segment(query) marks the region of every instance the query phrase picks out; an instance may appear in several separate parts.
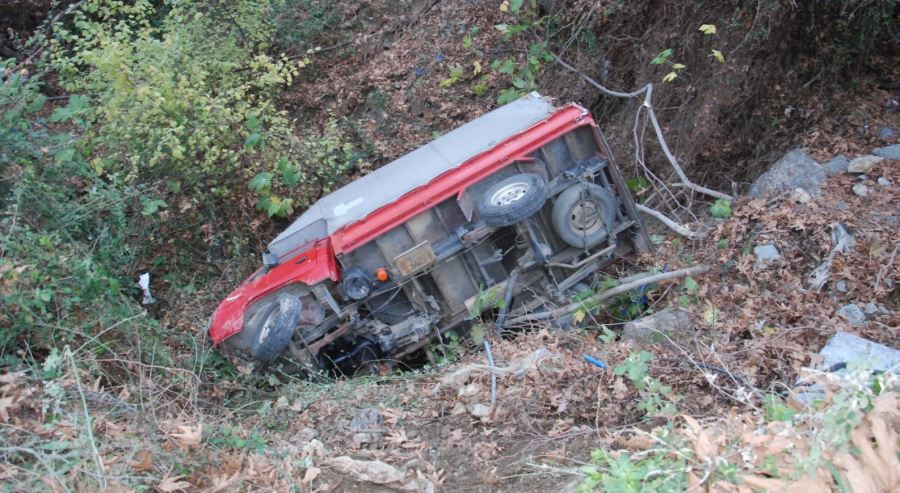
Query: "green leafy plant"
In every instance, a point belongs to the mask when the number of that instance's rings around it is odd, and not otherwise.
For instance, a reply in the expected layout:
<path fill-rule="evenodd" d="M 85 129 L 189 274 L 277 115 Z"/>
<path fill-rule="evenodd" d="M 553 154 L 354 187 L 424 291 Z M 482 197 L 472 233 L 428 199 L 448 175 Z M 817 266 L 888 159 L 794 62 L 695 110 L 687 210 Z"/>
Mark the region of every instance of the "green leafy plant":
<path fill-rule="evenodd" d="M 447 78 L 439 82 L 439 87 L 443 88 L 447 88 L 452 86 L 461 80 L 464 75 L 464 68 L 460 65 L 456 64 L 456 65 L 451 66 L 449 74 Z"/>
<path fill-rule="evenodd" d="M 671 387 L 665 385 L 658 379 L 649 375 L 649 364 L 652 359 L 652 354 L 646 351 L 641 351 L 637 353 L 632 353 L 621 363 L 614 367 L 614 374 L 618 376 L 625 376 L 641 392 L 641 399 L 638 403 L 637 408 L 644 411 L 649 416 L 674 416 L 677 412 L 676 402 L 678 397 L 673 394 Z"/>
<path fill-rule="evenodd" d="M 484 311 L 494 308 L 502 308 L 504 302 L 501 291 L 497 286 L 489 289 L 482 289 L 477 293 L 470 309 L 470 316 L 473 318 L 479 318 Z"/>
<path fill-rule="evenodd" d="M 711 207 L 710 212 L 713 218 L 723 219 L 731 217 L 732 211 L 731 202 L 725 199 L 717 199 L 713 206 Z"/>
<path fill-rule="evenodd" d="M 685 64 L 674 62 L 670 60 L 674 52 L 670 47 L 659 54 L 651 60 L 651 65 L 670 65 L 671 71 L 664 76 L 663 81 L 666 82 L 670 82 L 674 80 L 678 77 L 680 71 L 686 68 Z"/>

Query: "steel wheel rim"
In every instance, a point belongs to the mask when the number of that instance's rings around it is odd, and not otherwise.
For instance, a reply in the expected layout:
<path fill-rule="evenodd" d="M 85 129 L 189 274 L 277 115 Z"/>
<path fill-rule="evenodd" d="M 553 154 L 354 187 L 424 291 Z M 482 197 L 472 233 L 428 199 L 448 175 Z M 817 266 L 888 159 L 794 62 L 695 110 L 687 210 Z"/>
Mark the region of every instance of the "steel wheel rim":
<path fill-rule="evenodd" d="M 602 209 L 598 204 L 590 200 L 586 200 L 573 207 L 569 215 L 570 226 L 575 231 L 583 235 L 589 235 L 594 233 L 604 226 L 602 219 Z"/>
<path fill-rule="evenodd" d="M 501 188 L 492 195 L 490 199 L 490 203 L 495 206 L 503 206 L 511 204 L 521 199 L 530 189 L 530 185 L 525 182 L 515 182 Z"/>

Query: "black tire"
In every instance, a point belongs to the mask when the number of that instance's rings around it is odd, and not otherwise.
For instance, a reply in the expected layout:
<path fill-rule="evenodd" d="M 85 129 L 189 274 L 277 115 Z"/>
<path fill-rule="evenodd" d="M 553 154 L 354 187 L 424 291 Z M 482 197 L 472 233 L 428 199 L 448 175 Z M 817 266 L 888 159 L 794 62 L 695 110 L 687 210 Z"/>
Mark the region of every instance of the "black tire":
<path fill-rule="evenodd" d="M 562 240 L 573 247 L 585 249 L 594 247 L 607 239 L 615 223 L 617 204 L 615 196 L 610 192 L 602 187 L 592 183 L 584 183 L 572 187 L 560 194 L 554 205 L 552 215 L 552 223 L 555 230 Z"/>
<path fill-rule="evenodd" d="M 476 204 L 476 209 L 480 218 L 488 225 L 494 227 L 504 227 L 519 223 L 537 213 L 547 201 L 548 187 L 544 179 L 539 175 L 528 173 L 523 173 L 502 180 L 489 187 L 479 198 Z"/>
<path fill-rule="evenodd" d="M 284 293 L 279 295 L 264 308 L 268 313 L 261 317 L 262 321 L 254 330 L 251 348 L 251 355 L 253 360 L 266 364 L 276 361 L 282 354 L 288 346 L 301 318 L 302 304 L 298 297 Z"/>

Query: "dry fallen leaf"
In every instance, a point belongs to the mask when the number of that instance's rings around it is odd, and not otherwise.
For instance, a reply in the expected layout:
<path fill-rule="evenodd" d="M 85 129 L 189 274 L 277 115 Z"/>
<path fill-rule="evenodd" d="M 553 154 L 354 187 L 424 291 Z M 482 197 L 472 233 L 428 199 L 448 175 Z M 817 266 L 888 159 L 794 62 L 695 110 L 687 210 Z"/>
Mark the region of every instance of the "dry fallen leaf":
<path fill-rule="evenodd" d="M 13 397 L 5 397 L 0 399 L 0 419 L 4 422 L 9 422 L 9 411 L 13 409 Z"/>
<path fill-rule="evenodd" d="M 196 426 L 186 425 L 178 425 L 175 432 L 171 432 L 170 435 L 182 448 L 188 448 L 200 445 L 202 438 L 202 423 L 198 423 Z"/>
<path fill-rule="evenodd" d="M 308 468 L 301 481 L 302 486 L 308 485 L 318 477 L 322 469 L 315 467 Z"/>
<path fill-rule="evenodd" d="M 156 485 L 156 489 L 163 493 L 172 493 L 185 490 L 193 486 L 192 484 L 186 481 L 181 481 L 182 476 L 176 476 L 172 477 L 165 477 Z"/>
<path fill-rule="evenodd" d="M 135 460 L 128 463 L 134 471 L 140 472 L 150 471 L 153 467 L 153 455 L 149 451 L 143 450 L 139 450 L 135 455 Z"/>
<path fill-rule="evenodd" d="M 227 489 L 238 480 L 240 475 L 237 472 L 229 476 L 225 474 L 212 476 L 212 484 L 209 488 L 205 490 L 205 493 L 218 493 Z"/>

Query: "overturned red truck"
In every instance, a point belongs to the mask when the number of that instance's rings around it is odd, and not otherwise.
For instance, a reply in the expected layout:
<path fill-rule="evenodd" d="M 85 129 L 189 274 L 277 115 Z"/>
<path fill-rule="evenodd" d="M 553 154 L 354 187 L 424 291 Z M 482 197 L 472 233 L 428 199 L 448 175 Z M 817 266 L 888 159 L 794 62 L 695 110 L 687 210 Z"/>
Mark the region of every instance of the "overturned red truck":
<path fill-rule="evenodd" d="M 210 319 L 209 336 L 225 353 L 267 365 L 284 361 L 309 370 L 324 370 L 347 375 L 377 369 L 382 363 L 409 357 L 449 331 L 465 332 L 481 312 L 492 311 L 500 328 L 509 316 L 542 309 L 546 303 L 562 303 L 618 256 L 649 248 L 649 240 L 628 190 L 598 128 L 587 110 L 574 103 L 557 108 L 543 96 L 533 93 L 486 114 L 321 198 L 269 244 L 261 268 L 221 303 Z"/>

